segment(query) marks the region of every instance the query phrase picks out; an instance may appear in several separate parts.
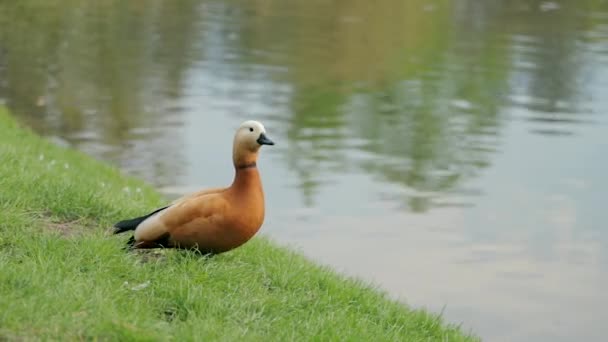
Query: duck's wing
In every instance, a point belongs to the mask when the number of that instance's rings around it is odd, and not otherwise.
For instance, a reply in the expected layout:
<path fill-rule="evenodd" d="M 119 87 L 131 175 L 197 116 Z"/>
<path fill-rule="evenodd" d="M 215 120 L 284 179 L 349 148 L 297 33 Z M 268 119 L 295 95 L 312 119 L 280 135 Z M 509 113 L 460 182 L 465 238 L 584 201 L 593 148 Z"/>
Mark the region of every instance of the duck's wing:
<path fill-rule="evenodd" d="M 214 188 L 201 190 L 184 196 L 179 198 L 175 200 L 169 205 L 155 210 L 145 215 L 138 217 L 117 222 L 114 226 L 114 234 L 119 234 L 128 231 L 134 230 L 143 222 L 150 217 L 170 207 L 183 202 L 205 195 L 209 194 L 223 192 L 228 188 L 224 187 L 222 188 Z"/>
<path fill-rule="evenodd" d="M 190 248 L 196 248 L 206 253 L 210 253 L 214 251 L 220 242 L 225 239 L 226 232 L 223 229 L 231 219 L 231 203 L 221 194 L 215 193 L 203 196 L 195 197 L 187 201 L 182 203 L 161 217 L 160 219 L 169 233 L 171 242 L 175 247 Z"/>
<path fill-rule="evenodd" d="M 148 248 L 153 245 L 161 245 L 167 247 L 176 243 L 179 245 L 189 245 L 189 240 L 191 236 L 200 234 L 207 235 L 210 239 L 214 239 L 215 234 L 208 229 L 216 226 L 218 222 L 222 222 L 227 215 L 229 205 L 225 198 L 217 193 L 209 193 L 185 199 L 146 219 L 136 228 L 134 235 L 134 247 L 139 248 Z M 180 232 L 187 228 L 187 233 L 185 238 Z M 194 228 L 195 232 L 190 230 Z"/>

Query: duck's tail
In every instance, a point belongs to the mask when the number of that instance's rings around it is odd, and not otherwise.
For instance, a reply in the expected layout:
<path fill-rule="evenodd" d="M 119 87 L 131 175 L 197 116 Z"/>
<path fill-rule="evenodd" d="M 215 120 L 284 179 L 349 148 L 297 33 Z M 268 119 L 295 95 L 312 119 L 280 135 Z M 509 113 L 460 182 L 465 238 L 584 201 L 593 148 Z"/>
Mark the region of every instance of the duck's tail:
<path fill-rule="evenodd" d="M 166 207 L 160 208 L 154 211 L 143 216 L 131 219 L 124 220 L 117 223 L 114 225 L 115 231 L 112 233 L 117 234 L 136 229 L 139 224 L 140 224 L 149 217 L 169 207 L 167 205 Z"/>

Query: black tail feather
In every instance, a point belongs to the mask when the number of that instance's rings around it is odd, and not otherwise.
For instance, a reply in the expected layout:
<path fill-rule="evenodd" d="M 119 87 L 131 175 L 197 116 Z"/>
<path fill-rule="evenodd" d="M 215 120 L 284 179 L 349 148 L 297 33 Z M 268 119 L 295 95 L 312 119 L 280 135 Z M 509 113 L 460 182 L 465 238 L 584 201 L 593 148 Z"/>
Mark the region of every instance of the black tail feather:
<path fill-rule="evenodd" d="M 130 236 L 130 237 L 126 244 L 123 248 L 126 250 L 130 250 L 134 247 L 135 241 L 135 240 L 134 236 Z"/>
<path fill-rule="evenodd" d="M 114 234 L 117 234 L 132 230 L 135 230 L 138 225 L 146 219 L 151 216 L 169 207 L 168 206 L 160 208 L 150 213 L 143 216 L 131 219 L 120 221 L 113 226 L 115 227 Z"/>

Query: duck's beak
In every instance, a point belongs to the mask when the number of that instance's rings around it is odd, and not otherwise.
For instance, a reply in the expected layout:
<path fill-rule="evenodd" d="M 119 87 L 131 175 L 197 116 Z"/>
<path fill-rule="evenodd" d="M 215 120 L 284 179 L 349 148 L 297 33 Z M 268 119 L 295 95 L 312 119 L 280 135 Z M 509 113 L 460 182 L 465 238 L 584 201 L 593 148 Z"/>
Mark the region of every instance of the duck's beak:
<path fill-rule="evenodd" d="M 258 139 L 257 138 L 257 143 L 261 145 L 274 145 L 274 142 L 265 135 L 265 133 L 261 133 Z"/>

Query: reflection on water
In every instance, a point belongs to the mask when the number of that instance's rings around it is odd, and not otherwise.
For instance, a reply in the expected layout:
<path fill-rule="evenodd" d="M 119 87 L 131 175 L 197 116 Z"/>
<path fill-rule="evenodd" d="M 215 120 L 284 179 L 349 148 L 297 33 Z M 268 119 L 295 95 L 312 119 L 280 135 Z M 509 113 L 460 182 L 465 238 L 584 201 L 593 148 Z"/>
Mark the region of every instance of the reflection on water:
<path fill-rule="evenodd" d="M 563 340 L 600 338 L 603 312 L 608 300 L 600 284 L 608 283 L 608 233 L 601 224 L 607 219 L 600 195 L 608 191 L 605 175 L 608 171 L 606 127 L 608 63 L 608 1 L 408 1 L 290 2 L 276 0 L 232 1 L 198 1 L 94 2 L 25 0 L 0 4 L 0 99 L 38 132 L 55 137 L 178 194 L 204 186 L 225 184 L 231 181 L 231 135 L 240 121 L 250 118 L 262 119 L 278 145 L 263 152 L 261 164 L 269 204 L 265 233 L 343 271 L 373 280 L 411 304 L 444 311 L 448 320 L 461 323 L 491 340 Z"/>

